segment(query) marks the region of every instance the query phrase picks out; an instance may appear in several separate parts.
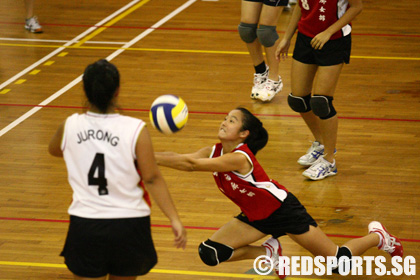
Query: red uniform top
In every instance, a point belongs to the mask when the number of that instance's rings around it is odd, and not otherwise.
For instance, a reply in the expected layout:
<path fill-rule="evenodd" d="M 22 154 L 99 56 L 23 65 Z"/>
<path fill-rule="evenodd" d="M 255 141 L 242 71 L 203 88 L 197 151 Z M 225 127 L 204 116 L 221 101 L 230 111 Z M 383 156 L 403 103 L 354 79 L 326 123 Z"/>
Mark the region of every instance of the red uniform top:
<path fill-rule="evenodd" d="M 302 34 L 312 38 L 321 32 L 326 30 L 330 26 L 340 19 L 349 7 L 348 0 L 300 0 L 299 4 L 301 8 L 301 18 L 298 24 L 298 30 Z M 339 31 L 332 35 L 331 40 L 340 38 L 349 35 L 352 29 L 350 23 L 345 26 Z"/>
<path fill-rule="evenodd" d="M 270 216 L 273 212 L 279 208 L 286 197 L 288 192 L 286 188 L 277 182 L 269 178 L 246 144 L 240 144 L 231 152 L 244 154 L 252 165 L 251 171 L 247 174 L 243 175 L 233 171 L 225 172 L 214 172 L 213 176 L 221 192 L 234 202 L 248 218 L 251 221 L 264 219 Z M 210 158 L 214 158 L 223 155 L 223 148 L 221 143 L 217 143 L 213 148 Z"/>

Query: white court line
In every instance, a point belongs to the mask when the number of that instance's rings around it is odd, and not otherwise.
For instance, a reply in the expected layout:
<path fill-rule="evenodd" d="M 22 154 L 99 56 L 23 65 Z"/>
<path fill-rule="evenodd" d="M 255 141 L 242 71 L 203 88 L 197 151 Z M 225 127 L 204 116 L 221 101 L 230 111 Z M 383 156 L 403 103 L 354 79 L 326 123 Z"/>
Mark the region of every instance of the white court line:
<path fill-rule="evenodd" d="M 48 104 L 60 96 L 64 93 L 82 80 L 82 74 L 80 76 L 52 95 L 46 99 L 26 113 L 11 123 L 0 131 L 0 137 L 5 134 L 38 111 L 42 109 L 42 107 Z M 162 25 L 198 0 L 189 0 L 178 8 L 156 23 L 148 29 L 143 32 L 126 44 L 120 49 L 117 50 L 106 58 L 107 60 L 111 60 L 123 52 L 128 48 L 134 44 L 139 41 Z"/>
<path fill-rule="evenodd" d="M 109 16 L 88 29 L 76 37 L 69 41 L 61 47 L 52 52 L 46 56 L 20 72 L 11 78 L 0 85 L 0 90 L 12 83 L 27 73 L 31 71 L 38 66 L 57 54 L 62 51 L 66 49 L 65 47 L 69 46 L 77 42 L 81 39 L 85 37 L 90 33 L 97 29 L 98 27 L 102 26 L 113 18 L 117 16 L 142 0 L 134 0 L 125 6 L 115 12 Z"/>
<path fill-rule="evenodd" d="M 57 40 L 39 39 L 35 39 L 17 38 L 0 38 L 0 41 L 16 41 L 33 42 L 37 42 L 56 43 L 67 43 L 71 41 L 67 40 Z M 86 41 L 85 44 L 112 44 L 123 45 L 127 43 L 128 42 L 116 42 L 96 41 Z M 80 41 L 77 41 L 73 43 L 77 43 Z"/>

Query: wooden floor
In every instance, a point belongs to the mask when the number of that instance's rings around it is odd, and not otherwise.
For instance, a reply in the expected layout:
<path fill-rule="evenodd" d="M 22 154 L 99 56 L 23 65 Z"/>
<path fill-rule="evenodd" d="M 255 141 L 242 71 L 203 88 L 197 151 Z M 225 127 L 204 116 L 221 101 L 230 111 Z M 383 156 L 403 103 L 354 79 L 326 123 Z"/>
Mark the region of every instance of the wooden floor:
<path fill-rule="evenodd" d="M 190 112 L 188 125 L 179 134 L 164 136 L 151 129 L 155 151 L 191 152 L 203 146 L 216 143 L 217 128 L 226 113 L 240 104 L 259 115 L 270 134 L 270 142 L 257 156 L 270 176 L 283 184 L 299 198 L 324 231 L 337 243 L 342 244 L 351 237 L 365 235 L 370 220 L 380 220 L 393 233 L 403 240 L 405 254 L 420 258 L 420 28 L 418 1 L 402 0 L 391 3 L 387 0 L 364 0 L 364 12 L 353 22 L 353 46 L 351 63 L 344 68 L 336 93 L 335 105 L 340 118 L 336 160 L 339 172 L 337 176 L 318 182 L 306 181 L 301 174 L 303 170 L 296 162 L 309 146 L 312 139 L 302 119 L 288 107 L 286 97 L 290 90 L 290 73 L 291 59 L 281 63 L 281 73 L 284 83 L 284 90 L 269 104 L 252 101 L 249 96 L 253 72 L 250 58 L 236 31 L 240 13 L 240 0 L 199 1 L 175 0 L 134 1 L 132 7 L 113 14 L 128 4 L 130 0 L 97 1 L 37 1 L 36 12 L 44 28 L 44 34 L 31 34 L 23 29 L 24 11 L 23 1 L 2 0 L 0 14 L 0 272 L 0 279 L 72 279 L 60 255 L 68 225 L 67 208 L 72 197 L 63 160 L 51 157 L 47 152 L 48 141 L 60 123 L 70 114 L 81 111 L 85 104 L 79 77 L 87 64 L 108 56 L 119 68 L 122 76 L 121 105 L 126 114 L 148 120 L 148 108 L 157 96 L 165 94 L 179 95 L 187 102 Z M 159 255 L 159 263 L 144 279 L 261 279 L 252 273 L 252 261 L 229 263 L 207 268 L 200 260 L 197 253 L 198 244 L 238 213 L 238 209 L 218 191 L 210 174 L 178 172 L 162 168 L 184 223 L 188 228 L 189 242 L 186 251 L 173 249 L 171 229 L 159 209 L 154 206 L 152 217 L 154 241 Z M 309 254 L 284 236 L 281 240 L 286 256 Z M 277 28 L 281 37 L 291 16 L 291 11 L 284 11 Z M 366 255 L 385 255 L 375 249 L 370 249 Z M 316 276 L 300 276 L 289 279 L 312 279 Z M 321 279 L 342 279 L 335 276 L 326 276 Z M 379 276 L 367 276 L 362 279 L 379 279 Z M 380 279 L 396 279 L 396 276 L 385 276 Z"/>

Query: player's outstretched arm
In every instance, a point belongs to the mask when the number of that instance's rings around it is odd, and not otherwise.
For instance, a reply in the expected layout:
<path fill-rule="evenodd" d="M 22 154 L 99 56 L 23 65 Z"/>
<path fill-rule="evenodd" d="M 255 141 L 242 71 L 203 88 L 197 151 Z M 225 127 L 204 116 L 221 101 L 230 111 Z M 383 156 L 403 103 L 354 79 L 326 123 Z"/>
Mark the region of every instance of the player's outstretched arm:
<path fill-rule="evenodd" d="M 192 154 L 163 153 L 155 153 L 156 159 L 158 165 L 184 171 L 199 171 L 222 172 L 236 171 L 242 173 L 247 173 L 251 169 L 251 165 L 246 157 L 241 153 L 228 153 L 222 156 L 214 158 L 209 158 L 212 148 L 210 147 L 206 147 Z"/>

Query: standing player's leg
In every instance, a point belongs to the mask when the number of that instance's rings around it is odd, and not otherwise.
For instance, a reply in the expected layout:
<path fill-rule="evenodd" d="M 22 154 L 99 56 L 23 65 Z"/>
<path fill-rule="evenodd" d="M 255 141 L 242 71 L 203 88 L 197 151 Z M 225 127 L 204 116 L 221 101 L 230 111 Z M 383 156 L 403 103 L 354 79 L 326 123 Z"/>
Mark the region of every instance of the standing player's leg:
<path fill-rule="evenodd" d="M 324 146 L 323 157 L 318 159 L 313 165 L 303 172 L 303 175 L 308 178 L 314 180 L 318 180 L 330 176 L 335 175 L 337 171 L 335 164 L 334 154 L 337 140 L 338 120 L 337 114 L 332 102 L 333 100 L 334 93 L 343 64 L 337 64 L 339 65 L 327 66 L 319 66 L 313 88 L 313 95 L 310 102 L 313 114 L 315 114 L 318 119 L 318 125 L 321 139 Z"/>
<path fill-rule="evenodd" d="M 37 18 L 34 14 L 34 1 L 36 0 L 24 0 L 25 4 L 26 13 L 25 28 L 26 29 L 31 32 L 34 33 L 41 33 L 43 32 L 42 27 L 39 23 Z"/>
<path fill-rule="evenodd" d="M 257 38 L 257 32 L 258 24 L 262 7 L 262 1 L 250 1 L 242 0 L 241 5 L 241 16 L 240 23 L 238 27 L 238 31 L 241 38 L 246 44 L 249 53 L 255 70 L 254 79 L 254 83 L 251 94 L 251 98 L 258 91 L 261 85 L 267 78 L 268 73 L 264 59 L 262 48 L 261 44 Z"/>
<path fill-rule="evenodd" d="M 259 41 L 265 50 L 267 64 L 270 70 L 268 74 L 268 78 L 263 89 L 256 98 L 257 98 L 263 101 L 270 101 L 276 94 L 282 90 L 283 84 L 279 72 L 279 63 L 276 58 L 275 54 L 279 41 L 279 37 L 276 28 L 280 16 L 282 12 L 287 1 L 282 1 L 278 2 L 279 6 L 273 6 L 268 3 L 272 2 L 265 1 L 263 6 L 261 12 L 257 34 Z"/>
<path fill-rule="evenodd" d="M 308 127 L 313 135 L 315 140 L 312 145 L 308 150 L 306 154 L 302 156 L 298 159 L 298 163 L 304 166 L 311 166 L 323 152 L 324 147 L 322 144 L 323 142 L 320 125 L 320 120 L 312 111 L 310 103 L 313 83 L 318 67 L 318 65 L 299 62 L 299 61 L 293 58 L 291 72 L 291 87 L 292 91 L 288 97 L 288 103 L 292 110 L 299 112 Z"/>

